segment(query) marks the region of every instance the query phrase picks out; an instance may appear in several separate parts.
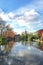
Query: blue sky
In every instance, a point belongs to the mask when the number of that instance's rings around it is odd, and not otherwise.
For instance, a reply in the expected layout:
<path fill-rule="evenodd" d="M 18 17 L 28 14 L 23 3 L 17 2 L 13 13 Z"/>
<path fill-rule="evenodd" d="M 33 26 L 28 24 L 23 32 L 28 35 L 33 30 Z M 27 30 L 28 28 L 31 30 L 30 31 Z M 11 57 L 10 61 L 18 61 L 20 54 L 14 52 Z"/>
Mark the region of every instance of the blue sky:
<path fill-rule="evenodd" d="M 0 17 L 8 23 L 6 24 L 10 24 L 10 25 L 13 29 L 15 32 L 20 33 L 20 34 L 26 30 L 29 32 L 33 32 L 39 30 L 39 29 L 43 29 L 43 0 L 0 0 Z"/>
<path fill-rule="evenodd" d="M 6 12 L 9 12 L 13 10 L 15 10 L 28 4 L 31 4 L 29 3 L 33 0 L 0 0 L 0 7 L 4 9 L 3 10 Z"/>

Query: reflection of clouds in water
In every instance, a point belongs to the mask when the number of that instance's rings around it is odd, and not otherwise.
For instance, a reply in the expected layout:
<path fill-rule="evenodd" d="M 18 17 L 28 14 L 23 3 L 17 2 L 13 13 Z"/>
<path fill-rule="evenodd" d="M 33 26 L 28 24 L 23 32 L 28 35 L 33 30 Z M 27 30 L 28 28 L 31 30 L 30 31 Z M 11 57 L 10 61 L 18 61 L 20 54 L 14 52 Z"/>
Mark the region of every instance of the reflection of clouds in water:
<path fill-rule="evenodd" d="M 11 55 L 15 56 L 13 55 L 20 56 L 25 56 L 23 55 L 27 53 L 27 48 L 23 45 L 21 44 L 17 44 L 12 48 L 10 56 Z"/>
<path fill-rule="evenodd" d="M 2 52 L 3 51 L 4 51 L 5 48 L 6 47 L 1 45 L 0 47 Z"/>
<path fill-rule="evenodd" d="M 36 54 L 41 55 L 42 53 L 43 52 L 39 49 L 31 46 L 28 46 L 28 50 L 30 54 Z"/>
<path fill-rule="evenodd" d="M 16 43 L 13 47 L 10 53 L 11 56 L 23 56 L 31 54 L 32 55 L 40 55 L 40 57 L 43 53 L 42 51 L 34 47 L 30 46 L 25 46 L 19 43 L 20 44 Z"/>
<path fill-rule="evenodd" d="M 8 61 L 10 65 L 10 62 L 12 63 L 12 65 L 43 65 L 43 51 L 40 50 L 34 47 L 31 46 L 25 46 L 21 44 L 18 44 L 19 43 L 15 44 L 13 47 L 10 53 L 10 59 Z M 11 57 L 13 57 L 12 59 Z M 15 60 L 15 59 L 17 59 Z M 11 61 L 9 62 L 9 61 Z M 9 58 L 9 57 L 8 57 Z M 24 64 L 25 63 L 25 64 Z"/>

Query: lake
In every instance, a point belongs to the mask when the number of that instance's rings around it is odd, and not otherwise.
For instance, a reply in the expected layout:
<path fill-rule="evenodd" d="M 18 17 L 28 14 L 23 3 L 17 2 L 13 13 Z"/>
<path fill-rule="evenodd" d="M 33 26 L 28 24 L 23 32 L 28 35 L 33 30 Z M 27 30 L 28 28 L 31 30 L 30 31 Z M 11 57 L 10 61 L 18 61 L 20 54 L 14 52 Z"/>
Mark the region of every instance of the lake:
<path fill-rule="evenodd" d="M 32 45 L 28 44 L 28 42 L 24 42 L 24 44 L 22 44 L 21 42 L 17 42 L 13 46 L 11 50 L 7 55 L 0 55 L 0 63 L 1 65 L 43 65 L 43 51 L 42 51 L 41 50 L 37 48 L 37 46 L 36 43 L 34 42 L 35 44 Z M 2 53 L 1 51 L 0 53 Z M 33 42 L 32 42 L 33 43 Z M 26 44 L 27 43 L 27 44 Z M 36 47 L 35 46 L 36 46 Z M 4 47 L 3 47 L 4 48 Z M 3 49 L 2 49 L 3 50 Z"/>

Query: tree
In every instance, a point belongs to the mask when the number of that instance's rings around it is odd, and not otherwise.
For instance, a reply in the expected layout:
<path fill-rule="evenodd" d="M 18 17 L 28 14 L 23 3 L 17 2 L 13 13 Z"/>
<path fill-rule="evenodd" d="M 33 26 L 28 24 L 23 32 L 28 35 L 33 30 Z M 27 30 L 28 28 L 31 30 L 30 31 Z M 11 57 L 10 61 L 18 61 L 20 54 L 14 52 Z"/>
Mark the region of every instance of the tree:
<path fill-rule="evenodd" d="M 6 26 L 6 22 L 0 17 L 0 45 L 5 45 L 6 42 L 4 41 L 6 41 L 4 37 L 3 38 L 3 34 L 5 30 Z"/>
<path fill-rule="evenodd" d="M 2 35 L 6 38 L 8 47 L 10 48 L 10 46 L 13 46 L 14 42 L 14 38 L 15 34 L 11 27 L 9 26 L 11 25 L 7 25 L 6 28 L 5 32 L 4 30 L 4 35 Z M 7 48 L 7 47 L 6 46 L 6 48 Z"/>
<path fill-rule="evenodd" d="M 25 41 L 28 41 L 28 34 L 26 30 L 25 33 Z"/>
<path fill-rule="evenodd" d="M 25 39 L 24 40 L 25 37 L 23 33 L 21 35 L 21 40 L 24 41 Z"/>
<path fill-rule="evenodd" d="M 6 30 L 4 32 L 4 37 L 7 38 L 12 38 L 16 35 L 15 34 L 11 27 L 9 26 L 11 25 L 7 25 L 6 28 Z"/>
<path fill-rule="evenodd" d="M 3 18 L 0 18 L 0 36 L 2 36 L 5 29 L 5 24 L 6 22 L 1 19 Z"/>

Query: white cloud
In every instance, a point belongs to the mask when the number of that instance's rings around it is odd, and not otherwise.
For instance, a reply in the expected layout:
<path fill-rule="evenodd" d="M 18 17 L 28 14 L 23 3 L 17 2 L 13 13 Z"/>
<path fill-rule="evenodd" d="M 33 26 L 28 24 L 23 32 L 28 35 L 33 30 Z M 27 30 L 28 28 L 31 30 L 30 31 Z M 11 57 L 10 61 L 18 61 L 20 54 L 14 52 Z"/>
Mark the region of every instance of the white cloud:
<path fill-rule="evenodd" d="M 10 25 L 14 29 L 15 32 L 17 32 L 17 33 L 21 33 L 22 31 L 27 30 L 27 31 L 31 31 L 31 32 L 34 31 L 38 26 L 41 26 L 41 23 L 43 19 L 42 20 L 40 14 L 38 12 L 37 13 L 35 9 L 31 9 L 30 11 L 29 9 L 26 8 L 23 8 L 23 10 L 20 8 L 19 10 L 16 11 L 16 12 L 9 12 L 9 13 L 6 13 L 3 11 L 0 12 L 0 16 L 3 20 L 7 21 L 7 23 L 9 23 Z M 25 28 L 22 28 L 24 26 Z M 18 26 L 18 27 L 17 26 Z M 17 27 L 17 28 L 16 28 Z"/>
<path fill-rule="evenodd" d="M 37 20 L 40 19 L 36 17 L 39 17 L 39 14 L 33 9 L 29 11 L 27 11 L 24 13 L 25 19 L 25 21 L 30 22 L 34 21 L 36 19 Z M 37 22 L 38 21 L 36 21 L 36 22 Z"/>
<path fill-rule="evenodd" d="M 32 15 L 40 15 L 34 10 L 36 9 L 32 9 L 32 10 L 25 12 L 26 17 L 27 16 Z"/>
<path fill-rule="evenodd" d="M 6 21 L 10 21 L 9 17 L 6 15 L 8 14 L 6 14 L 2 12 L 1 11 L 0 16 L 1 18 Z"/>
<path fill-rule="evenodd" d="M 13 12 L 11 12 L 7 14 L 10 18 L 14 18 L 14 16 L 15 16 Z"/>
<path fill-rule="evenodd" d="M 14 29 L 14 30 L 16 34 L 20 34 L 25 30 L 21 29 Z"/>

